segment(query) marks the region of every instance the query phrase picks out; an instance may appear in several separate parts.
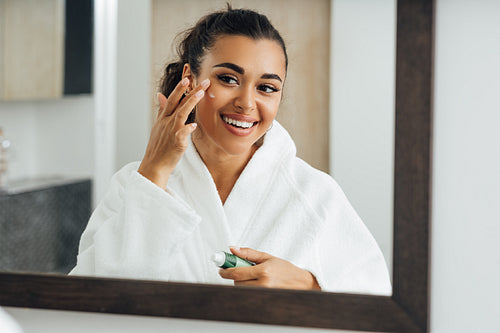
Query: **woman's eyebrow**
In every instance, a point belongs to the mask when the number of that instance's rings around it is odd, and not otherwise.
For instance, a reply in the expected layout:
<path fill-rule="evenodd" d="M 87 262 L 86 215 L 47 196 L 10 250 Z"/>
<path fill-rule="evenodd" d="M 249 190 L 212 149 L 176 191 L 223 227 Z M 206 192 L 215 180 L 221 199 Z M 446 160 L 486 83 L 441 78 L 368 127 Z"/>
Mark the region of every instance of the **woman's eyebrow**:
<path fill-rule="evenodd" d="M 282 80 L 279 75 L 275 74 L 270 74 L 266 73 L 261 76 L 262 79 L 275 79 L 281 82 L 282 84 Z"/>
<path fill-rule="evenodd" d="M 225 67 L 233 70 L 238 73 L 243 75 L 246 71 L 241 67 L 235 64 L 225 62 L 227 63 L 221 63 L 213 66 L 214 68 L 219 67 Z M 261 76 L 262 79 L 274 79 L 283 82 L 279 75 L 275 74 L 267 73 Z"/>
<path fill-rule="evenodd" d="M 215 68 L 218 67 L 225 67 L 231 69 L 240 74 L 244 74 L 244 72 L 245 72 L 243 68 L 235 64 L 231 63 L 223 63 L 212 66 Z"/>

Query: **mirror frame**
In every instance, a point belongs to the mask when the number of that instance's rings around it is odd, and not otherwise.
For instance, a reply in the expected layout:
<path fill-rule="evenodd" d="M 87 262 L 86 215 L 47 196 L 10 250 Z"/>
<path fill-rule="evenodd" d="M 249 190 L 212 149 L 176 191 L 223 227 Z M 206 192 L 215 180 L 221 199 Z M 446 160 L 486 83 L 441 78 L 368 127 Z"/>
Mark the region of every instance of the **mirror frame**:
<path fill-rule="evenodd" d="M 365 331 L 394 332 L 429 332 L 429 283 L 431 183 L 432 77 L 434 22 L 434 0 L 397 0 L 396 92 L 394 204 L 393 280 L 393 296 L 379 296 L 271 289 L 150 281 L 101 278 L 88 278 L 50 274 L 18 273 L 0 273 L 0 305 L 7 306 L 172 317 L 181 318 L 325 328 Z"/>

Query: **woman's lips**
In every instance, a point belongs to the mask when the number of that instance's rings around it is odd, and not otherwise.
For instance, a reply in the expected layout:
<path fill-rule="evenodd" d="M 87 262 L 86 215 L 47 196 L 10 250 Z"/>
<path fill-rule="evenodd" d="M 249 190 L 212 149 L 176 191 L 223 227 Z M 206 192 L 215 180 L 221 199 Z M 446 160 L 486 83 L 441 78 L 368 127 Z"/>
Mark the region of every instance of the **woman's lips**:
<path fill-rule="evenodd" d="M 234 120 L 247 122 L 252 123 L 258 122 L 258 120 L 252 117 L 240 114 L 239 114 L 233 113 L 235 114 L 221 114 L 222 117 L 226 117 Z"/>
<path fill-rule="evenodd" d="M 258 121 L 254 118 L 248 116 L 237 114 L 221 114 L 221 119 L 226 129 L 231 133 L 238 136 L 246 136 L 252 133 Z"/>

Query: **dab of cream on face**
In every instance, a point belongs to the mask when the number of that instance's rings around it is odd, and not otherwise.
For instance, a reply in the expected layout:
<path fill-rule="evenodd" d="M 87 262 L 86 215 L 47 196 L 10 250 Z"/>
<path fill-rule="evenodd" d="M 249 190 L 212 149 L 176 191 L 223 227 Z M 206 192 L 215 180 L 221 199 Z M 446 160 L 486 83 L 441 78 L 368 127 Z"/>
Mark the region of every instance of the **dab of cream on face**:
<path fill-rule="evenodd" d="M 216 97 L 211 93 L 213 92 L 208 92 L 208 96 L 213 99 L 214 98 Z"/>
<path fill-rule="evenodd" d="M 223 252 L 217 252 L 212 255 L 212 260 L 218 267 L 225 268 L 242 267 L 246 267 L 255 265 L 255 263 L 250 262 L 235 255 L 231 253 Z"/>

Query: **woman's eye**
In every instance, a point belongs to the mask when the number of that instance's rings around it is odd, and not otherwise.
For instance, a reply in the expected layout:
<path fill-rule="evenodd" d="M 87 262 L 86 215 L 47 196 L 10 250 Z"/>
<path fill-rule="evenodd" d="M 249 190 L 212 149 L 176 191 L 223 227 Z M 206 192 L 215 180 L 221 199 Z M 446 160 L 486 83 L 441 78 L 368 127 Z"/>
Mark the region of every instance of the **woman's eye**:
<path fill-rule="evenodd" d="M 225 83 L 230 84 L 237 84 L 237 80 L 234 78 L 230 76 L 224 75 L 217 75 L 218 79 Z"/>
<path fill-rule="evenodd" d="M 279 90 L 271 86 L 267 85 L 263 85 L 259 86 L 259 89 L 264 92 L 267 93 L 269 93 L 278 92 Z"/>

